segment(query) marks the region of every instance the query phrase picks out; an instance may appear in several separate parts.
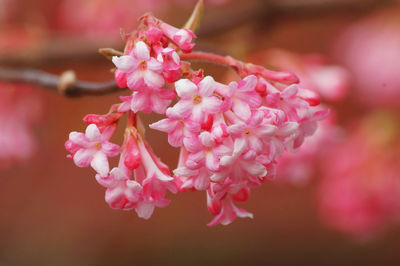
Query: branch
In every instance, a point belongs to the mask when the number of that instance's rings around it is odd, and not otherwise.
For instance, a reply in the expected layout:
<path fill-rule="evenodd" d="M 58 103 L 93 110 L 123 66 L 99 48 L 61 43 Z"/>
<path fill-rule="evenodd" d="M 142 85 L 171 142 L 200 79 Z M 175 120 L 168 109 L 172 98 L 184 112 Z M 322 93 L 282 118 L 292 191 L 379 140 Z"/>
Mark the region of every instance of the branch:
<path fill-rule="evenodd" d="M 229 67 L 233 69 L 243 78 L 249 75 L 258 75 L 262 77 L 267 79 L 290 84 L 296 83 L 300 82 L 299 81 L 298 77 L 292 73 L 288 72 L 279 71 L 279 72 L 268 70 L 261 66 L 255 65 L 250 63 L 246 63 L 236 59 L 230 56 L 223 56 L 211 53 L 205 52 L 194 52 L 186 54 L 183 53 L 179 55 L 182 60 L 191 60 L 207 62 Z"/>
<path fill-rule="evenodd" d="M 68 97 L 75 97 L 87 95 L 102 95 L 124 90 L 120 88 L 116 85 L 115 81 L 95 82 L 80 81 L 76 79 L 75 73 L 72 71 L 67 71 L 61 74 L 60 76 L 48 73 L 44 71 L 32 69 L 19 69 L 3 67 L 0 67 L 0 80 L 3 81 L 19 83 L 23 83 L 46 88 L 52 91 L 55 91 Z"/>

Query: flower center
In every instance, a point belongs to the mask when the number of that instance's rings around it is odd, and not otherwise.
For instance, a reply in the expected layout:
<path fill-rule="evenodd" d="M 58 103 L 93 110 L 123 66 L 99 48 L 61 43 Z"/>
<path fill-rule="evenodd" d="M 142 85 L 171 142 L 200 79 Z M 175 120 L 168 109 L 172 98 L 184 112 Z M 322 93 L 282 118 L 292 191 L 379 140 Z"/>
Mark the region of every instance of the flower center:
<path fill-rule="evenodd" d="M 100 149 L 102 146 L 100 142 L 99 142 L 95 144 L 95 147 Z"/>
<path fill-rule="evenodd" d="M 202 98 L 203 97 L 198 94 L 196 94 L 193 98 L 193 102 L 198 104 L 201 103 L 202 99 Z"/>
<path fill-rule="evenodd" d="M 250 131 L 248 129 L 244 131 L 244 133 L 245 135 L 249 135 L 250 133 Z"/>
<path fill-rule="evenodd" d="M 139 67 L 142 71 L 143 70 L 147 69 L 147 62 L 144 60 L 143 60 L 139 62 Z"/>

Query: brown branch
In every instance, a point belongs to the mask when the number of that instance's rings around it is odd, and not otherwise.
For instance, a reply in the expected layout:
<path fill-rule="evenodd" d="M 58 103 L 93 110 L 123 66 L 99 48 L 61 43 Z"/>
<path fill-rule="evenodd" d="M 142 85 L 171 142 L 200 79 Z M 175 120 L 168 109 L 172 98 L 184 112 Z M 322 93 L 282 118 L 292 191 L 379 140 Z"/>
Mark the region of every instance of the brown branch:
<path fill-rule="evenodd" d="M 59 93 L 68 97 L 75 97 L 87 95 L 103 95 L 123 90 L 116 85 L 115 81 L 95 82 L 81 81 L 77 80 L 74 71 L 66 71 L 59 76 L 57 75 L 48 73 L 44 71 L 32 69 L 18 69 L 14 68 L 0 67 L 0 80 L 2 81 L 19 83 L 30 84 L 36 86 L 43 87 L 53 91 L 59 92 Z"/>

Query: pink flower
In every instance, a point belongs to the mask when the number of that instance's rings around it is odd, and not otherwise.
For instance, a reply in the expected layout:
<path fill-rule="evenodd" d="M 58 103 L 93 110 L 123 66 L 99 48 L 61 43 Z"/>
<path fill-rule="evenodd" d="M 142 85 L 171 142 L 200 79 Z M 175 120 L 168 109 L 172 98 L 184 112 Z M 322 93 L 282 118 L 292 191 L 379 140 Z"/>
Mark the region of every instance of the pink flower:
<path fill-rule="evenodd" d="M 268 141 L 274 134 L 277 128 L 265 117 L 265 113 L 261 111 L 254 111 L 250 119 L 246 122 L 244 122 L 239 119 L 232 113 L 226 111 L 226 114 L 232 123 L 227 129 L 228 133 L 236 139 L 243 138 L 245 142 L 246 148 L 253 152 L 255 154 L 260 154 L 264 150 L 266 145 L 268 145 Z"/>
<path fill-rule="evenodd" d="M 300 109 L 306 109 L 310 106 L 307 102 L 301 99 L 297 96 L 299 89 L 297 85 L 291 85 L 285 88 L 284 88 L 282 92 L 276 88 L 272 86 L 267 86 L 267 91 L 270 93 L 266 97 L 266 101 L 268 106 L 279 109 L 285 112 L 287 116 L 288 120 L 295 121 L 300 120 L 299 113 Z"/>
<path fill-rule="evenodd" d="M 108 141 L 111 136 L 108 131 L 101 132 L 95 124 L 90 124 L 86 129 L 85 134 L 77 132 L 71 132 L 69 136 L 69 140 L 65 143 L 67 150 L 73 153 L 72 157 L 75 164 L 79 167 L 87 167 L 90 165 L 100 176 L 104 177 L 108 175 L 109 171 L 109 165 L 107 157 L 112 157 L 117 156 L 120 152 L 120 148 L 117 144 L 113 144 Z"/>
<path fill-rule="evenodd" d="M 118 168 L 113 168 L 110 173 L 109 177 L 102 177 L 98 174 L 96 175 L 96 179 L 102 186 L 107 188 L 105 196 L 105 200 L 109 205 L 113 209 L 130 210 L 134 209 L 141 198 L 141 194 L 142 188 L 140 184 L 135 181 L 130 179 L 122 169 Z"/>
<path fill-rule="evenodd" d="M 180 77 L 181 76 L 181 72 L 180 70 L 182 66 L 179 55 L 178 55 L 174 49 L 170 48 L 165 48 L 157 55 L 157 60 L 163 64 L 163 71 L 162 73 L 165 80 L 166 81 L 170 83 L 177 81 Z"/>
<path fill-rule="evenodd" d="M 229 142 L 230 153 L 219 157 L 220 159 L 219 163 L 221 167 L 218 172 L 215 172 L 211 177 L 212 181 L 218 182 L 228 177 L 235 181 L 243 180 L 247 178 L 253 179 L 261 178 L 267 175 L 267 170 L 263 164 L 255 160 L 256 154 L 249 153 L 245 154 L 247 149 L 246 140 L 243 138 L 236 138 L 233 142 Z"/>
<path fill-rule="evenodd" d="M 167 108 L 166 114 L 168 117 L 150 125 L 149 126 L 150 128 L 162 131 L 168 133 L 168 141 L 172 146 L 176 147 L 180 147 L 184 144 L 184 139 L 193 137 L 193 134 L 198 134 L 200 130 L 200 125 L 197 123 L 188 119 L 182 119 L 171 115 L 171 108 Z"/>
<path fill-rule="evenodd" d="M 245 201 L 248 197 L 248 190 L 244 189 L 245 183 L 231 183 L 231 181 L 227 181 L 223 186 L 214 182 L 207 191 L 207 205 L 209 210 L 211 214 L 215 215 L 215 217 L 207 226 L 213 226 L 219 223 L 223 225 L 227 225 L 233 222 L 236 217 L 247 218 L 253 218 L 253 214 L 250 213 L 241 208 L 237 208 L 233 203 L 229 195 L 236 195 L 231 198 L 235 198 L 240 201 Z"/>
<path fill-rule="evenodd" d="M 120 112 L 126 112 L 130 110 L 136 113 L 139 112 L 150 113 L 153 111 L 156 113 L 163 114 L 176 96 L 175 92 L 171 90 L 166 89 L 152 88 L 148 87 L 144 87 L 137 90 L 130 96 L 122 96 L 120 97 L 123 102 L 120 106 L 118 110 Z"/>
<path fill-rule="evenodd" d="M 138 41 L 128 55 L 124 55 L 119 57 L 115 56 L 112 59 L 113 63 L 115 64 L 119 71 L 126 74 L 126 79 L 128 88 L 132 90 L 137 90 L 144 89 L 144 87 L 155 89 L 161 88 L 164 84 L 164 79 L 162 75 L 163 66 L 161 62 L 150 56 L 150 48 L 142 41 Z M 118 82 L 121 84 L 123 82 Z"/>
<path fill-rule="evenodd" d="M 211 76 L 207 76 L 197 85 L 187 79 L 181 79 L 175 83 L 176 91 L 180 99 L 177 104 L 172 107 L 170 112 L 171 116 L 179 117 L 183 119 L 189 117 L 194 121 L 200 123 L 204 121 L 206 114 L 215 114 L 221 110 L 222 101 L 213 94 L 216 88 L 216 84 L 214 80 Z"/>
<path fill-rule="evenodd" d="M 246 77 L 238 83 L 236 82 L 231 82 L 227 88 L 226 86 L 220 87 L 222 86 L 217 87 L 217 92 L 227 98 L 231 104 L 233 112 L 239 117 L 245 121 L 251 117 L 251 111 L 261 106 L 262 100 L 259 94 L 255 90 L 258 80 L 256 76 L 252 75 Z"/>
<path fill-rule="evenodd" d="M 177 45 L 182 51 L 186 53 L 190 53 L 193 49 L 195 45 L 192 41 L 193 38 L 196 38 L 196 35 L 191 31 L 187 29 L 179 29 L 172 26 L 166 23 L 161 23 L 161 29 L 165 35 Z"/>

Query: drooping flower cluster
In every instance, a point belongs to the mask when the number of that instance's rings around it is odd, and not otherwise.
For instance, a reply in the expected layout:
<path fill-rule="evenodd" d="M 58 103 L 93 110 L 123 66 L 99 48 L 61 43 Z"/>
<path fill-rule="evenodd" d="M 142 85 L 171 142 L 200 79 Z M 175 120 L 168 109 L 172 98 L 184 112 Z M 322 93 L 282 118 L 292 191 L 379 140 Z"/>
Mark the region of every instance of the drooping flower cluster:
<path fill-rule="evenodd" d="M 164 207 L 170 202 L 165 197 L 167 189 L 174 194 L 178 191 L 197 190 L 206 192 L 208 209 L 215 217 L 208 225 L 229 224 L 237 217 L 252 217 L 252 214 L 235 206 L 234 202 L 243 202 L 247 200 L 251 189 L 259 186 L 267 179 L 274 177 L 276 162 L 286 150 L 295 151 L 301 146 L 305 138 L 311 136 L 316 130 L 318 121 L 326 117 L 328 112 L 317 108 L 319 100 L 317 95 L 299 88 L 297 76 L 284 72 L 274 72 L 259 66 L 243 63 L 230 57 L 222 57 L 210 54 L 193 52 L 195 34 L 190 30 L 176 28 L 149 15 L 145 15 L 141 20 L 141 24 L 136 32 L 126 36 L 127 41 L 123 56 L 114 56 L 112 60 L 117 68 L 115 75 L 116 83 L 122 88 L 128 87 L 133 95 L 121 97 L 122 103 L 113 106 L 107 115 L 87 115 L 84 120 L 88 125 L 85 134 L 72 132 L 66 145 L 76 165 L 82 167 L 90 166 L 97 172 L 96 179 L 106 190 L 106 201 L 114 209 L 130 210 L 135 209 L 139 216 L 146 219 L 150 217 L 155 207 Z M 137 112 L 166 114 L 166 118 L 152 124 L 150 128 L 167 133 L 169 144 L 180 149 L 178 166 L 171 175 L 167 166 L 156 157 L 144 137 L 144 127 L 141 123 Z M 223 84 L 214 80 L 213 76 L 205 76 L 202 70 L 193 71 L 188 62 L 191 58 L 222 62 L 237 69 L 241 81 Z M 126 112 L 129 118 L 122 147 L 108 142 L 119 120 Z M 110 170 L 107 158 L 120 155 L 119 166 Z M 175 98 L 177 103 L 170 106 Z"/>

